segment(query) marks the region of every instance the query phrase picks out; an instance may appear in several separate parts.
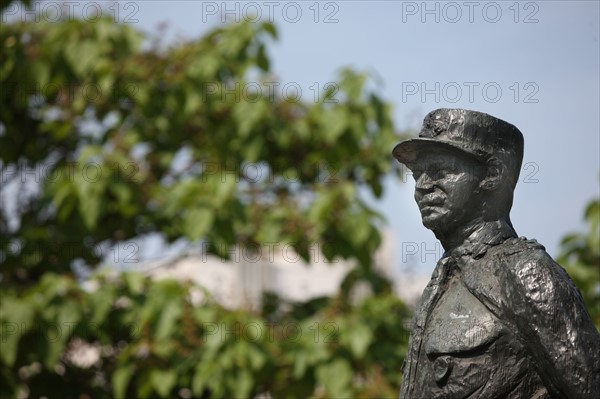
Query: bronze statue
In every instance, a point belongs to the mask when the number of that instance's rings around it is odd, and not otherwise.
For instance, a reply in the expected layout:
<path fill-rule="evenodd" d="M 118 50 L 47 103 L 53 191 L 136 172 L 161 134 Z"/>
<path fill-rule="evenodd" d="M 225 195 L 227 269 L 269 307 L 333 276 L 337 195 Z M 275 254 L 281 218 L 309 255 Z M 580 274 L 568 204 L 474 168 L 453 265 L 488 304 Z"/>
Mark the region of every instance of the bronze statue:
<path fill-rule="evenodd" d="M 425 226 L 433 231 L 445 250 L 423 294 L 415 316 L 403 372 L 400 399 L 469 398 L 600 398 L 600 337 L 583 303 L 581 295 L 564 269 L 554 261 L 537 241 L 517 236 L 509 216 L 523 155 L 523 136 L 515 126 L 487 114 L 461 109 L 438 109 L 427 115 L 418 138 L 401 142 L 392 151 L 396 159 L 411 169 L 416 182 L 415 197 Z"/>

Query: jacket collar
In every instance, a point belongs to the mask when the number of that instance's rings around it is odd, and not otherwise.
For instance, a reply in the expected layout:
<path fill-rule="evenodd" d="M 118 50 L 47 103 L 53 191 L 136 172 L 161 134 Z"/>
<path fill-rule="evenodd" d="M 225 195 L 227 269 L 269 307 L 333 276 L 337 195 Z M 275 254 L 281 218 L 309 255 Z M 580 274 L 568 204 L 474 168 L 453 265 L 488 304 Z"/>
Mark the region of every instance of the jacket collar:
<path fill-rule="evenodd" d="M 464 242 L 454 249 L 445 252 L 443 258 L 448 257 L 455 257 L 470 256 L 474 259 L 478 259 L 484 256 L 489 248 L 500 244 L 509 238 L 518 237 L 513 228 L 507 221 L 501 219 L 496 221 L 484 223 L 467 237 Z"/>

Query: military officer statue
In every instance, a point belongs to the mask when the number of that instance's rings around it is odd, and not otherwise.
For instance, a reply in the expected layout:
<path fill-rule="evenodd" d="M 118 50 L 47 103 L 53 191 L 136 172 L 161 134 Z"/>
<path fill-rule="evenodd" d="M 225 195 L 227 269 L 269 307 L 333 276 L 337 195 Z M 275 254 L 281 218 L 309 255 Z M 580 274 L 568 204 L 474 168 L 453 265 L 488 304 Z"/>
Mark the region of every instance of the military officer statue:
<path fill-rule="evenodd" d="M 600 337 L 582 301 L 581 294 L 563 268 L 556 263 L 536 241 L 517 236 L 509 216 L 523 155 L 523 136 L 515 126 L 484 113 L 459 109 L 438 109 L 427 115 L 418 138 L 401 142 L 392 151 L 396 159 L 410 168 L 416 181 L 415 196 L 425 226 L 433 231 L 446 250 L 422 295 L 413 323 L 400 394 L 401 399 L 468 398 L 600 398 Z"/>

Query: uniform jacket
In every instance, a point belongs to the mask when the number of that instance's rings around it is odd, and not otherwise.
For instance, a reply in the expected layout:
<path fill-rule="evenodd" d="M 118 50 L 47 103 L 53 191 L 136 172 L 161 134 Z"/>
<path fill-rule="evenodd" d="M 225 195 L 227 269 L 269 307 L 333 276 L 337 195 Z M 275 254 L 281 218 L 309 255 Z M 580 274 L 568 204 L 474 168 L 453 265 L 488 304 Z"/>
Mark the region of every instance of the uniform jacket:
<path fill-rule="evenodd" d="M 600 391 L 600 337 L 585 307 L 580 293 L 564 269 L 549 256 L 542 245 L 533 240 L 515 237 L 514 230 L 501 222 L 495 222 L 473 236 L 462 245 L 443 256 L 438 263 L 430 281 L 424 291 L 413 323 L 408 352 L 403 368 L 403 377 L 400 399 L 430 398 L 423 388 L 422 380 L 433 377 L 427 374 L 424 336 L 437 304 L 447 288 L 449 277 L 454 269 L 460 282 L 484 308 L 499 321 L 513 343 L 499 343 L 495 349 L 501 351 L 516 347 L 523 349 L 516 358 L 507 363 L 489 367 L 499 367 L 504 379 L 500 384 L 492 373 L 488 381 L 483 381 L 467 395 L 448 391 L 439 397 L 500 398 L 598 398 Z M 481 354 L 464 348 L 463 353 L 449 354 L 449 361 L 472 362 Z M 441 386 L 452 381 L 453 376 L 451 370 Z M 521 379 L 527 379 L 529 387 L 519 385 Z M 525 370 L 525 372 L 511 373 L 509 368 Z"/>

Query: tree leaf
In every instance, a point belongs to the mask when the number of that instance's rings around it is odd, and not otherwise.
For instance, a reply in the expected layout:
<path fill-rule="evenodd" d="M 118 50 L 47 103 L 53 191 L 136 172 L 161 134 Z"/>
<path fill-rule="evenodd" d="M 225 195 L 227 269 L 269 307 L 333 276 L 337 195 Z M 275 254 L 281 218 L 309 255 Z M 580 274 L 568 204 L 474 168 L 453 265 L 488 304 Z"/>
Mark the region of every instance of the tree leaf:
<path fill-rule="evenodd" d="M 316 370 L 317 381 L 324 386 L 329 395 L 334 398 L 351 398 L 350 385 L 352 377 L 352 370 L 348 362 L 343 359 L 339 358 L 328 363 L 318 366 Z"/>
<path fill-rule="evenodd" d="M 162 309 L 159 317 L 155 333 L 154 339 L 158 342 L 165 340 L 170 336 L 173 331 L 177 326 L 182 313 L 182 309 L 181 305 L 178 301 L 174 299 L 167 302 Z"/>
<path fill-rule="evenodd" d="M 3 294 L 0 303 L 0 317 L 1 323 L 0 348 L 0 357 L 7 366 L 12 366 L 15 360 L 18 348 L 19 340 L 22 335 L 31 328 L 34 316 L 34 308 L 31 303 Z"/>
<path fill-rule="evenodd" d="M 347 115 L 344 109 L 340 107 L 335 107 L 328 112 L 324 112 L 321 116 L 323 133 L 326 143 L 334 143 L 340 136 L 347 127 Z"/>
<path fill-rule="evenodd" d="M 127 364 L 121 366 L 113 373 L 112 378 L 113 394 L 115 398 L 125 398 L 128 385 L 134 371 L 134 364 Z"/>
<path fill-rule="evenodd" d="M 192 240 L 197 240 L 203 237 L 208 231 L 213 224 L 214 216 L 213 212 L 206 208 L 195 208 L 187 211 L 184 221 L 184 231 L 187 237 Z"/>
<path fill-rule="evenodd" d="M 173 369 L 167 370 L 153 369 L 150 374 L 150 378 L 154 387 L 159 395 L 164 398 L 168 397 L 177 380 L 177 374 Z"/>
<path fill-rule="evenodd" d="M 364 356 L 368 348 L 372 341 L 373 335 L 371 329 L 367 325 L 360 323 L 354 323 L 348 328 L 344 329 L 344 333 L 342 336 L 343 341 L 347 342 L 355 358 L 360 359 Z"/>

